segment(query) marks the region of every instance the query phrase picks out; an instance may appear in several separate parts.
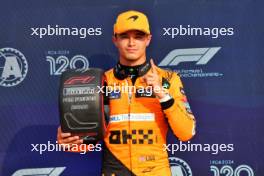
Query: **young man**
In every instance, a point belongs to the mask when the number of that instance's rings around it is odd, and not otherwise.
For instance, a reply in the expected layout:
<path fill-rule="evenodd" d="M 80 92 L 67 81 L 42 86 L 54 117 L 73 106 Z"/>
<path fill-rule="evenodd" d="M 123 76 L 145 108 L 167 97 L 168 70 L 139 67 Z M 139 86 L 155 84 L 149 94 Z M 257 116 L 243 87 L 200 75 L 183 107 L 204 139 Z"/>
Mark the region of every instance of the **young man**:
<path fill-rule="evenodd" d="M 107 127 L 106 133 L 104 137 L 104 158 L 102 174 L 107 176 L 111 175 L 138 175 L 167 176 L 171 175 L 168 159 L 168 155 L 163 146 L 166 142 L 166 136 L 169 124 L 179 140 L 186 141 L 192 138 L 195 132 L 195 119 L 191 111 L 184 93 L 182 84 L 179 77 L 176 73 L 159 68 L 154 64 L 153 60 L 147 61 L 146 56 L 146 49 L 150 43 L 151 37 L 148 20 L 146 16 L 142 13 L 137 11 L 126 11 L 119 15 L 114 26 L 114 35 L 112 39 L 119 52 L 119 61 L 115 67 L 105 72 L 107 84 L 108 86 L 121 85 L 126 85 L 135 87 L 135 91 L 122 92 L 119 94 L 109 95 L 108 98 L 110 112 Z M 61 144 L 80 144 L 83 142 L 77 136 L 73 136 L 69 133 L 62 133 L 59 127 L 58 132 L 58 142 Z"/>

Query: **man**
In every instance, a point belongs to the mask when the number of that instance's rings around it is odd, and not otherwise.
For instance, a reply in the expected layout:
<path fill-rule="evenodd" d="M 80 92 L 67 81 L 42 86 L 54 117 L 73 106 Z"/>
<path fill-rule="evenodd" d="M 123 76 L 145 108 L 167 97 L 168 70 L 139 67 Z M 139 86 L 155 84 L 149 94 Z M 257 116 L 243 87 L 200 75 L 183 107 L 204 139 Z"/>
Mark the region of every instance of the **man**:
<path fill-rule="evenodd" d="M 134 86 L 136 91 L 122 91 L 118 94 L 111 94 L 107 97 L 110 111 L 109 116 L 106 133 L 104 137 L 104 158 L 102 174 L 107 176 L 110 175 L 139 175 L 166 176 L 171 175 L 168 159 L 168 155 L 163 146 L 166 142 L 166 135 L 169 124 L 175 134 L 180 140 L 185 141 L 191 139 L 195 132 L 195 119 L 191 111 L 184 93 L 182 84 L 179 77 L 176 73 L 158 68 L 151 58 L 150 62 L 146 60 L 146 49 L 149 45 L 151 40 L 151 36 L 147 17 L 143 13 L 136 11 L 126 11 L 119 15 L 114 26 L 114 34 L 112 39 L 119 52 L 119 61 L 115 67 L 105 72 L 106 80 L 108 86 L 123 85 Z M 61 144 L 81 144 L 83 141 L 76 136 L 73 136 L 69 133 L 62 133 L 59 127 L 58 132 L 58 142 Z"/>

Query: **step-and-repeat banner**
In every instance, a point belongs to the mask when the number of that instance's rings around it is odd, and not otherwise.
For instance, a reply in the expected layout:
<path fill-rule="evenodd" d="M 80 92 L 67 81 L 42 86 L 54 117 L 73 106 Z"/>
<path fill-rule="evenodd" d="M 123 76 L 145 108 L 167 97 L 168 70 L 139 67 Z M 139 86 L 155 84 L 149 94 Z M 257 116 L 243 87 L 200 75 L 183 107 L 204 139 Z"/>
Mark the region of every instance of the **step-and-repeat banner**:
<path fill-rule="evenodd" d="M 58 91 L 60 74 L 66 69 L 97 67 L 107 69 L 113 67 L 118 60 L 118 53 L 111 39 L 114 21 L 119 12 L 130 9 L 138 10 L 147 14 L 151 23 L 152 42 L 147 51 L 148 58 L 153 58 L 156 64 L 162 68 L 170 69 L 178 72 L 184 84 L 186 93 L 193 112 L 197 119 L 197 135 L 189 142 L 179 142 L 169 130 L 167 144 L 163 148 L 169 152 L 172 173 L 176 176 L 264 176 L 264 140 L 263 136 L 264 92 L 264 55 L 263 48 L 264 14 L 262 10 L 264 3 L 260 1 L 246 0 L 220 1 L 170 0 L 142 1 L 143 2 L 106 0 L 98 1 L 72 0 L 56 1 L 11 0 L 1 2 L 0 21 L 0 132 L 0 176 L 40 175 L 71 176 L 100 175 L 101 161 L 101 152 L 95 147 L 95 151 L 81 154 L 77 153 L 61 152 L 56 141 L 56 134 L 59 123 L 58 106 Z"/>

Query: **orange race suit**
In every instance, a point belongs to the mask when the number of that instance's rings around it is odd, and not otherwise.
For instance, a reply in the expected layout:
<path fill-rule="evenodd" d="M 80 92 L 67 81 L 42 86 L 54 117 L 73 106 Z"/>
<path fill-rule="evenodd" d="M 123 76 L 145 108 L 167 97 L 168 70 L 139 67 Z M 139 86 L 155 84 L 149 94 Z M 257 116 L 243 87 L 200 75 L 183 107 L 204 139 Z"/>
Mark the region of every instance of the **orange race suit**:
<path fill-rule="evenodd" d="M 107 86 L 110 88 L 119 87 L 126 85 L 135 89 L 128 91 L 124 89 L 118 93 L 113 91 L 106 96 L 106 104 L 109 104 L 109 114 L 107 127 L 104 139 L 104 153 L 102 175 L 107 176 L 120 176 L 134 175 L 141 176 L 145 175 L 158 176 L 170 176 L 171 174 L 167 151 L 164 150 L 164 144 L 166 144 L 166 136 L 169 124 L 173 132 L 179 140 L 186 141 L 192 138 L 195 133 L 195 119 L 191 111 L 184 92 L 180 78 L 175 72 L 162 69 L 157 66 L 157 71 L 162 81 L 162 85 L 167 92 L 172 97 L 167 101 L 161 102 L 155 97 L 154 93 L 147 92 L 147 84 L 141 79 L 144 75 L 151 71 L 151 67 L 149 62 L 145 62 L 144 64 L 133 67 L 124 66 L 119 63 L 113 68 L 105 72 Z"/>

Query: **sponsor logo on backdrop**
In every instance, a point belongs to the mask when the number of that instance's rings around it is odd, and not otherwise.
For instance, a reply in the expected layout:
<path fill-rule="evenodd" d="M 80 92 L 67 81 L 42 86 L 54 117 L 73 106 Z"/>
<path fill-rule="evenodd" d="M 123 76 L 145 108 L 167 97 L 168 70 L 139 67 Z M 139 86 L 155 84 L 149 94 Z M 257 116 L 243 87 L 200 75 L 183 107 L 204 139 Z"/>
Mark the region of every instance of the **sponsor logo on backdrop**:
<path fill-rule="evenodd" d="M 26 58 L 23 54 L 23 53 L 16 49 L 12 48 L 4 48 L 0 49 L 0 86 L 6 87 L 10 87 L 15 86 L 21 83 L 25 78 L 27 74 L 28 70 L 28 64 Z"/>
<path fill-rule="evenodd" d="M 70 54 L 71 53 L 67 50 L 62 50 L 60 51 L 47 51 L 46 56 L 46 61 L 49 63 L 50 75 L 60 75 L 67 69 L 88 69 L 89 67 L 89 63 L 88 59 L 84 56 L 79 54 L 80 55 L 69 56 Z"/>
<path fill-rule="evenodd" d="M 29 168 L 17 170 L 12 176 L 34 176 L 38 175 L 45 176 L 57 176 L 61 175 L 61 173 L 67 168 L 65 167 L 52 167 L 48 168 Z"/>
<path fill-rule="evenodd" d="M 206 71 L 206 70 L 202 68 L 205 67 L 208 63 L 221 48 L 222 47 L 211 47 L 209 48 L 195 48 L 179 49 L 175 49 L 169 52 L 162 61 L 158 64 L 159 66 L 174 70 L 175 71 L 182 77 L 212 77 L 220 77 L 224 74 L 216 71 Z M 176 66 L 178 66 L 183 63 L 186 64 L 188 63 L 188 69 L 177 69 Z M 192 69 L 189 68 L 191 67 Z"/>
<path fill-rule="evenodd" d="M 171 172 L 172 176 L 191 176 L 193 175 L 192 172 L 191 168 L 186 161 L 183 160 L 179 158 L 175 157 L 169 157 L 169 160 L 171 168 Z"/>
<path fill-rule="evenodd" d="M 248 165 L 244 164 L 238 165 L 234 165 L 235 162 L 232 160 L 211 160 L 210 163 L 210 171 L 214 174 L 211 176 L 241 176 L 242 174 L 246 176 L 254 176 L 254 172 L 252 168 Z"/>

